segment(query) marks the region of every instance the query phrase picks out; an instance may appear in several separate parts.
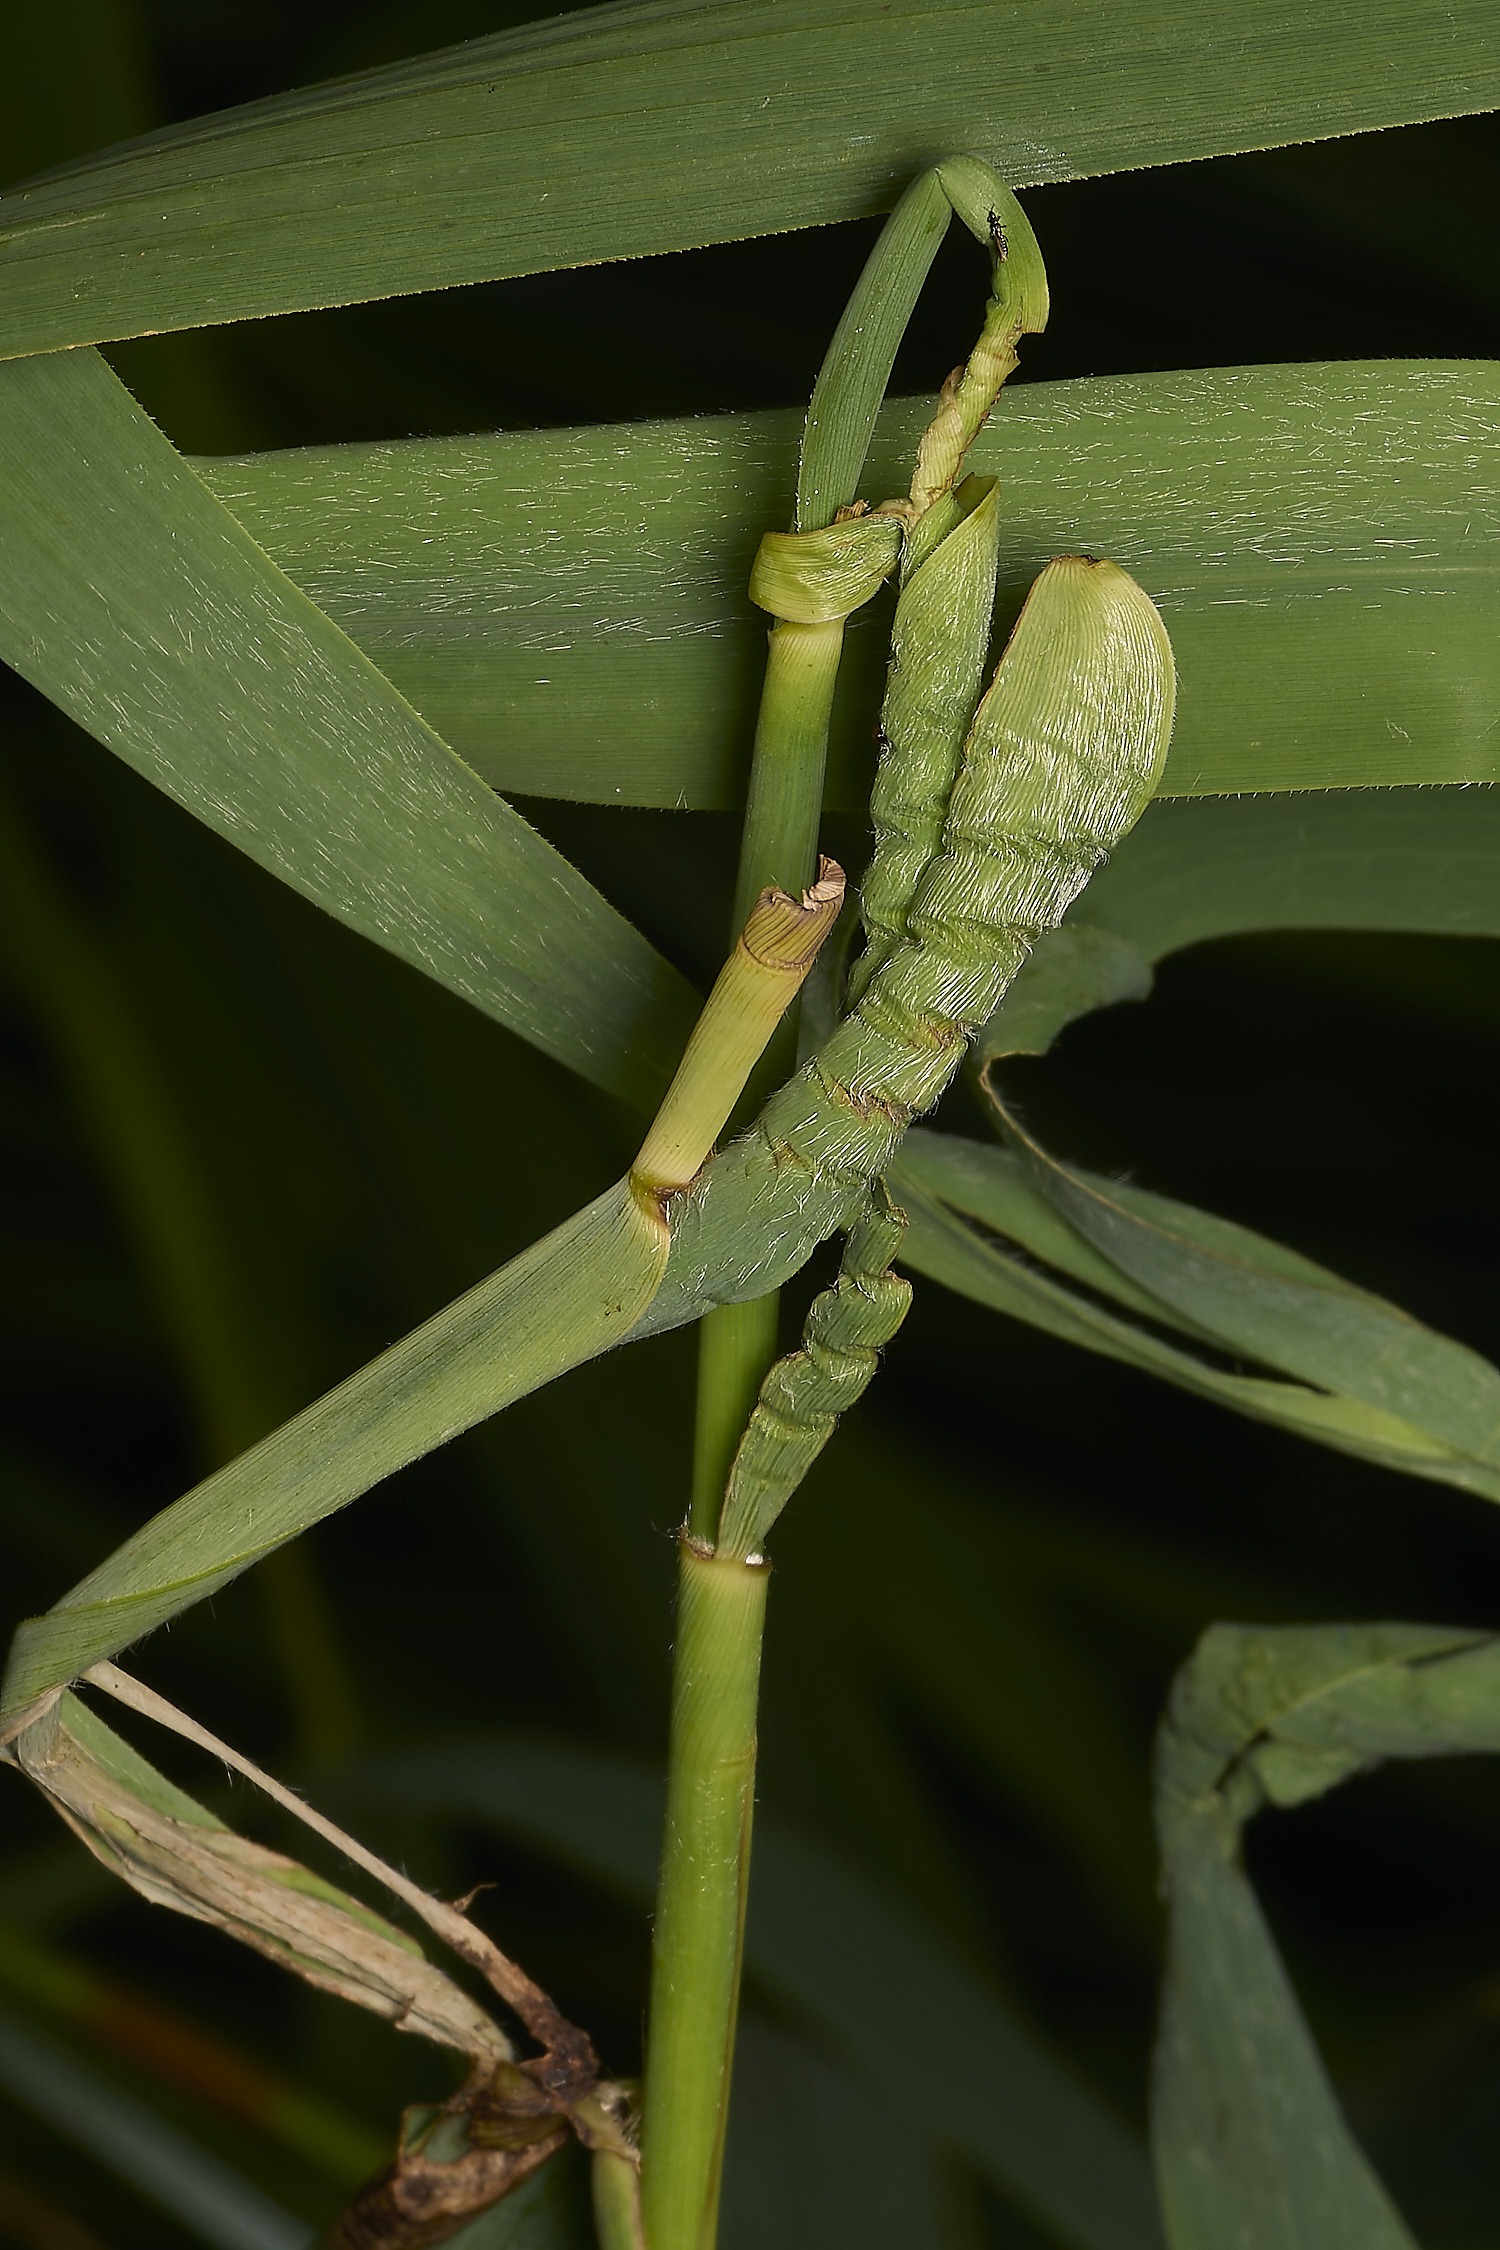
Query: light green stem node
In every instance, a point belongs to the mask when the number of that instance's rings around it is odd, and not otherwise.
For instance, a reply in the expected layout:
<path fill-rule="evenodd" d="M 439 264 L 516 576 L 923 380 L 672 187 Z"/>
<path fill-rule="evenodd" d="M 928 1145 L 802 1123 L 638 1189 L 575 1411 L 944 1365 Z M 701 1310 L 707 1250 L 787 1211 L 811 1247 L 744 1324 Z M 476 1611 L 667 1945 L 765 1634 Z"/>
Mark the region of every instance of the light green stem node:
<path fill-rule="evenodd" d="M 605 2083 L 574 2105 L 572 2116 L 575 2131 L 591 2153 L 591 2195 L 597 2250 L 646 2250 L 641 2209 L 639 2163 L 629 2089 L 619 2083 Z"/>
<path fill-rule="evenodd" d="M 821 530 L 765 534 L 753 565 L 748 589 L 752 602 L 778 619 L 808 625 L 842 621 L 874 596 L 899 561 L 902 541 L 901 524 L 893 515 L 866 512 L 846 517 Z"/>
<path fill-rule="evenodd" d="M 685 1535 L 681 1549 L 668 1797 L 654 1941 L 642 2147 L 642 2203 L 649 2250 L 711 2250 L 715 2238 L 741 1956 L 753 1800 L 760 1649 L 769 1572 L 764 1566 L 717 1559 Z"/>
<path fill-rule="evenodd" d="M 746 1559 L 758 1553 L 771 1527 L 833 1433 L 840 1415 L 858 1400 L 876 1371 L 880 1350 L 897 1331 L 911 1303 L 911 1285 L 888 1271 L 905 1234 L 907 1219 L 877 1181 L 868 1214 L 850 1231 L 836 1285 L 816 1297 L 807 1315 L 800 1349 L 771 1367 L 732 1466 L 720 1524 L 717 1552 L 721 1559 Z"/>
<path fill-rule="evenodd" d="M 700 1170 L 758 1058 L 805 977 L 842 904 L 846 879 L 837 862 L 824 858 L 817 879 L 799 900 L 776 888 L 764 889 L 754 904 L 700 1016 L 676 1074 L 633 1167 L 630 1181 L 639 1192 L 659 1198 L 684 1188 Z"/>

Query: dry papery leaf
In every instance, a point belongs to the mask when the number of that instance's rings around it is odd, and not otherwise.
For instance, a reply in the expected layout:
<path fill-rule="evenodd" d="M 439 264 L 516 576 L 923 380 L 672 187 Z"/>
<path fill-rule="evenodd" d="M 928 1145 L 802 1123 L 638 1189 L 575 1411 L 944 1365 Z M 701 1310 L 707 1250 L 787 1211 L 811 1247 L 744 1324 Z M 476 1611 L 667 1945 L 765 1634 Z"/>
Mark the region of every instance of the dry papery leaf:
<path fill-rule="evenodd" d="M 70 1693 L 18 1736 L 16 1760 L 95 1856 L 150 1901 L 212 1924 L 300 1974 L 306 1981 L 381 2014 L 398 2026 L 476 2058 L 510 2061 L 515 2051 L 497 2023 L 402 1932 L 292 1859 L 236 1834 L 144 1766 L 141 1777 L 129 1774 L 121 1742 Z"/>
<path fill-rule="evenodd" d="M 0 1755 L 26 1772 L 94 1855 L 148 1900 L 218 1927 L 325 1990 L 468 2057 L 471 2068 L 461 2090 L 441 2106 L 408 2111 L 395 2160 L 354 2198 L 327 2238 L 328 2250 L 425 2250 L 444 2241 L 524 2179 L 574 2132 L 589 2146 L 635 2162 L 628 2100 L 620 2088 L 601 2084 L 591 2042 L 460 1910 L 420 1889 L 224 1742 L 111 1664 L 99 1664 L 84 1677 L 92 1684 L 220 1758 L 398 1895 L 508 2002 L 544 2051 L 520 2062 L 506 2033 L 403 1932 L 299 1863 L 238 1835 L 156 1771 L 72 1693 L 64 1691 Z"/>

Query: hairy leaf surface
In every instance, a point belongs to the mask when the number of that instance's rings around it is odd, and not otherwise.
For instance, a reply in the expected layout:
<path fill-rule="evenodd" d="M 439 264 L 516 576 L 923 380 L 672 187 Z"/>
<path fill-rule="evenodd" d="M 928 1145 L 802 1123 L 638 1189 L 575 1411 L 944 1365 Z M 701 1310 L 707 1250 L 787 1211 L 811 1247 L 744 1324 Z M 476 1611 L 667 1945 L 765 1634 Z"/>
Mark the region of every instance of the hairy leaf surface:
<path fill-rule="evenodd" d="M 9 198 L 0 291 L 0 352 L 23 352 L 660 252 L 884 211 L 935 150 L 974 148 L 1019 186 L 1484 110 L 1500 99 L 1500 36 L 1486 0 L 1382 0 L 1360 9 L 1342 4 L 1310 42 L 1297 0 L 1155 0 L 1115 16 L 1077 0 L 1038 10 L 1015 0 L 974 0 L 933 13 L 925 0 L 637 1 L 520 29 L 196 121 L 47 176 Z"/>
<path fill-rule="evenodd" d="M 1500 778 L 1497 508 L 1490 465 L 1500 421 L 1500 369 L 1491 363 L 1390 363 L 1204 371 L 1009 387 L 971 451 L 969 467 L 1000 478 L 1002 615 L 1054 554 L 1109 555 L 1154 597 L 1170 631 L 1179 674 L 1177 724 L 1162 791 L 1169 797 Z M 743 804 L 765 623 L 744 592 L 761 531 L 790 520 L 801 416 L 787 413 L 303 450 L 198 464 L 204 479 L 289 575 L 333 617 L 475 768 L 500 789 L 602 802 L 705 809 Z M 868 797 L 888 619 L 880 603 L 851 621 L 832 737 L 829 802 L 859 807 Z M 904 489 L 929 404 L 911 399 L 882 411 L 862 488 L 872 502 Z"/>
<path fill-rule="evenodd" d="M 447 749 L 367 658 L 277 569 L 154 428 L 97 355 L 85 350 L 0 367 L 0 514 L 7 564 L 0 600 L 0 654 L 128 763 L 283 880 L 607 1089 L 646 1107 L 663 1091 L 696 1011 L 690 988 L 578 873 Z"/>

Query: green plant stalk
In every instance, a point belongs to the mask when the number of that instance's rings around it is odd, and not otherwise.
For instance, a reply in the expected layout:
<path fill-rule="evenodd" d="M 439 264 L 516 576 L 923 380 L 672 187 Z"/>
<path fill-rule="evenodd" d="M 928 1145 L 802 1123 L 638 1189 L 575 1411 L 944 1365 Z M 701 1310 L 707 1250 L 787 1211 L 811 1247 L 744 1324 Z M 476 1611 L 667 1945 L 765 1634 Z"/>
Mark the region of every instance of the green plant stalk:
<path fill-rule="evenodd" d="M 642 2135 L 642 2205 L 648 2250 L 711 2250 L 715 2239 L 741 1962 L 756 1754 L 756 1707 L 768 1570 L 761 1560 L 720 1561 L 689 1533 L 682 1538 L 667 1815 L 654 1936 L 649 2048 Z"/>
<path fill-rule="evenodd" d="M 755 740 L 750 791 L 735 897 L 733 928 L 739 931 L 760 891 L 772 883 L 798 896 L 814 875 L 832 702 L 843 643 L 844 622 L 841 618 L 809 625 L 778 618 L 769 635 L 768 658 Z"/>
<path fill-rule="evenodd" d="M 751 598 L 774 617 L 755 743 L 735 903 L 736 929 L 768 883 L 799 891 L 812 875 L 822 803 L 829 728 L 845 622 L 892 570 L 916 520 L 940 499 L 952 512 L 928 543 L 934 547 L 961 517 L 950 496 L 969 442 L 1011 367 L 1019 334 L 1046 324 L 1046 283 L 1034 237 L 1014 198 L 986 165 L 961 157 L 914 182 L 882 234 L 826 356 L 810 409 L 800 468 L 795 532 L 764 539 L 750 581 Z M 952 209 L 991 250 L 994 294 L 973 363 L 950 380 L 939 408 L 940 461 L 928 433 L 909 501 L 898 513 L 859 517 L 848 513 L 895 351 Z M 702 1319 L 689 1535 L 706 1545 L 714 1540 L 738 1442 L 776 1358 L 778 1295 L 772 1290 L 747 1303 L 713 1308 Z M 727 2103 L 738 1972 L 722 2002 L 712 1971 L 681 1981 L 702 1999 L 703 2014 L 684 2031 L 681 2011 L 658 2017 L 658 1989 L 667 1992 L 665 1898 L 676 1846 L 669 1812 L 656 1931 L 646 2099 L 662 2162 L 673 2088 L 688 2088 L 679 2042 L 692 2046 L 703 2098 Z M 734 1122 L 743 1123 L 794 1063 L 797 1011 L 790 1008 L 745 1087 Z M 658 2245 L 650 2220 L 666 2207 L 651 2186 L 643 2187 L 650 2250 L 714 2241 L 723 2120 L 720 2116 L 696 2234 L 674 2232 Z M 704 1874 L 743 1904 L 749 1862 L 730 1858 Z M 694 1739 L 674 1716 L 670 1791 L 689 1787 L 677 1764 Z M 684 1697 L 685 1623 L 680 1625 L 674 1715 Z M 999 228 L 1002 215 L 1014 231 L 1017 254 L 1012 266 Z M 684 1546 L 680 1601 L 689 1600 L 689 1550 Z M 753 1785 L 753 1697 L 747 1720 L 751 1748 L 747 1793 Z M 671 2205 L 673 2227 L 685 2227 L 684 2206 Z M 724 2043 L 715 2062 L 704 2043 L 716 2036 Z M 723 1660 L 743 1668 L 743 1657 L 731 1646 Z"/>
<path fill-rule="evenodd" d="M 591 2158 L 591 2199 L 598 2250 L 645 2250 L 641 2226 L 639 2173 L 637 2165 L 629 2155 L 598 2149 Z"/>
<path fill-rule="evenodd" d="M 816 857 L 832 705 L 843 640 L 843 618 L 808 625 L 778 618 L 768 637 L 768 655 L 753 754 L 748 803 L 736 888 L 733 927 L 740 930 L 753 902 L 767 885 L 778 884 L 798 895 L 810 880 Z M 776 1356 L 776 1296 L 772 1293 L 757 1318 L 736 1317 L 739 1308 L 710 1312 L 701 1324 L 692 1511 L 692 1527 L 711 1539 L 734 1447 L 762 1380 Z M 795 1065 L 799 1005 L 794 1004 L 769 1041 L 735 1108 L 736 1127 L 754 1115 L 770 1090 L 788 1077 Z"/>

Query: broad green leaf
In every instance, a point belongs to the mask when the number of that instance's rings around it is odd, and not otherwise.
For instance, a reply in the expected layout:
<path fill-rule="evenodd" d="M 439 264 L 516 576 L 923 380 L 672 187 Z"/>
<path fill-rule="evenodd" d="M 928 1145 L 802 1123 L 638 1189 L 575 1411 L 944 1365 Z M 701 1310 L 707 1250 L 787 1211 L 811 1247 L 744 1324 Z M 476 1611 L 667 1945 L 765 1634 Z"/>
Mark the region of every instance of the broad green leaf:
<path fill-rule="evenodd" d="M 757 1820 L 754 1876 L 746 1935 L 746 1977 L 838 2056 L 974 2165 L 1060 2242 L 1088 2250 L 1158 2250 L 1160 2235 L 1143 2167 L 1129 2133 L 1014 2019 L 964 1960 L 853 1867 L 771 1819 Z M 657 1775 L 637 1765 L 559 1746 L 497 1742 L 437 1748 L 371 1765 L 352 1784 L 359 1797 L 491 1823 L 641 1900 L 653 1896 L 663 1798 Z"/>
<path fill-rule="evenodd" d="M 1070 926 L 1106 930 L 1150 961 L 1207 939 L 1265 929 L 1378 929 L 1479 936 L 1500 936 L 1500 796 L 1489 789 L 1442 788 L 1311 794 L 1255 801 L 1155 804 L 1070 911 Z"/>
<path fill-rule="evenodd" d="M 0 653 L 86 728 L 209 825 L 310 898 L 598 1083 L 642 1107 L 660 1095 L 693 1019 L 690 989 L 572 868 L 455 757 L 345 635 L 281 574 L 167 443 L 93 352 L 74 352 L 0 367 L 0 515 L 7 566 L 0 596 Z"/>
<path fill-rule="evenodd" d="M 0 2083 L 19 2105 L 177 2220 L 212 2250 L 312 2250 L 314 2230 L 137 2098 L 6 2012 L 0 2014 Z"/>
<path fill-rule="evenodd" d="M 1490 789 L 1443 788 L 1299 793 L 1293 796 L 1154 804 L 1092 882 L 1059 931 L 1044 934 L 978 1042 L 978 1059 L 1044 1052 L 1067 1023 L 1098 1007 L 1146 997 L 1151 988 L 1151 964 L 1173 951 L 1211 938 L 1266 929 L 1380 929 L 1471 936 L 1500 936 L 1500 799 Z"/>
<path fill-rule="evenodd" d="M 1131 570 L 1157 602 L 1171 635 L 1179 678 L 1176 729 L 1162 790 L 1169 797 L 1500 778 L 1492 715 L 1500 688 L 1498 515 L 1484 478 L 1500 420 L 1500 368 L 1480 362 L 1265 367 L 1010 387 L 969 457 L 1002 484 L 1001 580 L 1013 602 L 1055 553 L 1105 554 Z M 763 414 L 654 424 L 315 449 L 198 464 L 204 479 L 288 574 L 355 639 L 442 735 L 498 788 L 603 802 L 707 809 L 742 804 L 765 624 L 744 593 L 760 532 L 788 520 L 801 416 Z M 868 795 L 887 636 L 886 609 L 852 619 L 832 733 L 829 802 L 862 807 Z M 905 490 L 927 403 L 902 400 L 881 413 L 862 489 L 872 501 Z M 1099 902 L 1084 913 L 1131 938 Z"/>
<path fill-rule="evenodd" d="M 1432 1756 L 1500 1750 L 1500 1642 L 1472 1630 L 1403 1623 L 1291 1627 L 1213 1626 L 1176 1679 L 1158 1746 L 1156 1813 L 1162 1848 L 1170 1856 L 1195 1820 L 1213 1817 L 1227 1849 L 1235 1849 L 1244 1821 L 1266 1801 L 1287 1807 L 1309 1800 L 1374 1761 L 1391 1756 Z"/>
<path fill-rule="evenodd" d="M 0 282 L 0 352 L 24 352 L 660 252 L 883 211 L 936 151 L 973 148 L 1021 186 L 1483 110 L 1500 102 L 1496 23 L 1484 0 L 1383 0 L 1328 38 L 1311 39 L 1296 0 L 1153 0 L 1104 19 L 1083 0 L 1036 9 L 1014 0 L 970 0 L 935 17 L 923 0 L 718 0 L 714 6 L 644 0 L 535 25 L 183 125 L 48 176 L 15 194 Z"/>
<path fill-rule="evenodd" d="M 1179 1849 L 1170 1876 L 1171 1927 L 1153 2082 L 1153 2137 L 1163 2221 L 1170 2250 L 1416 2250 L 1415 2242 L 1349 2131 L 1247 1878 L 1226 1861 L 1208 1823 L 1202 1822 Z"/>
<path fill-rule="evenodd" d="M 1327 1392 L 1362 1401 L 1383 1414 L 1413 1423 L 1493 1470 L 1500 1470 L 1500 1373 L 1480 1355 L 1424 1326 L 1386 1301 L 1250 1230 L 1133 1185 L 1101 1177 L 1053 1158 L 996 1103 L 1003 1128 L 1041 1192 L 1071 1227 L 1165 1310 L 1168 1319 L 1214 1341 L 1226 1352 L 1263 1363 Z"/>
<path fill-rule="evenodd" d="M 1062 1030 L 1079 1017 L 1104 1007 L 1148 998 L 1154 983 L 1151 965 L 1134 946 L 1106 928 L 1072 920 L 1042 935 L 999 1006 L 978 1035 L 973 1052 L 974 1065 L 981 1070 L 990 1062 L 1013 1054 L 1045 1054 Z"/>
<path fill-rule="evenodd" d="M 1500 1750 L 1500 1644 L 1489 1636 L 1438 1627 L 1381 1624 L 1284 1628 L 1214 1626 L 1177 1678 L 1158 1746 L 1157 1811 L 1171 1921 L 1168 1965 L 1154 2075 L 1153 2143 L 1171 2250 L 1414 2250 L 1412 2238 L 1350 2134 L 1238 1856 L 1243 1824 L 1261 1805 L 1305 1803 L 1377 1759 Z"/>
<path fill-rule="evenodd" d="M 1476 1452 L 1374 1401 L 1375 1392 L 1435 1404 L 1445 1420 L 1485 1439 L 1485 1395 L 1496 1377 L 1487 1362 L 1311 1264 L 1247 1231 L 1132 1189 L 1130 1209 L 1162 1220 L 1157 1247 L 1172 1242 L 1166 1224 L 1194 1226 L 1185 1258 L 1207 1257 L 1217 1286 L 1200 1294 L 1217 1306 L 1242 1288 L 1253 1303 L 1292 1305 L 1304 1331 L 1313 1330 L 1321 1362 L 1340 1348 L 1358 1390 L 1332 1391 L 1225 1370 L 1218 1355 L 1241 1351 L 1234 1339 L 1147 1286 L 1073 1225 L 1009 1151 L 920 1130 L 908 1135 L 886 1181 L 910 1220 L 899 1261 L 977 1302 L 1243 1413 L 1387 1467 L 1500 1499 L 1500 1470 Z M 1272 1364 L 1283 1364 L 1291 1354 L 1280 1344 Z M 1368 1359 L 1349 1343 L 1362 1335 Z M 1175 1328 L 1180 1344 L 1160 1335 Z M 1223 1256 L 1232 1244 L 1238 1264 Z M 1098 1183 L 1113 1195 L 1118 1183 Z"/>
<path fill-rule="evenodd" d="M 19 1626 L 8 1659 L 0 1721 L 13 1731 L 41 1698 L 215 1590 L 397 1469 L 629 1334 L 661 1279 L 661 1255 L 653 1243 L 643 1246 L 639 1214 L 628 1180 L 621 1182 L 325 1396 L 154 1517 L 46 1613 Z"/>

